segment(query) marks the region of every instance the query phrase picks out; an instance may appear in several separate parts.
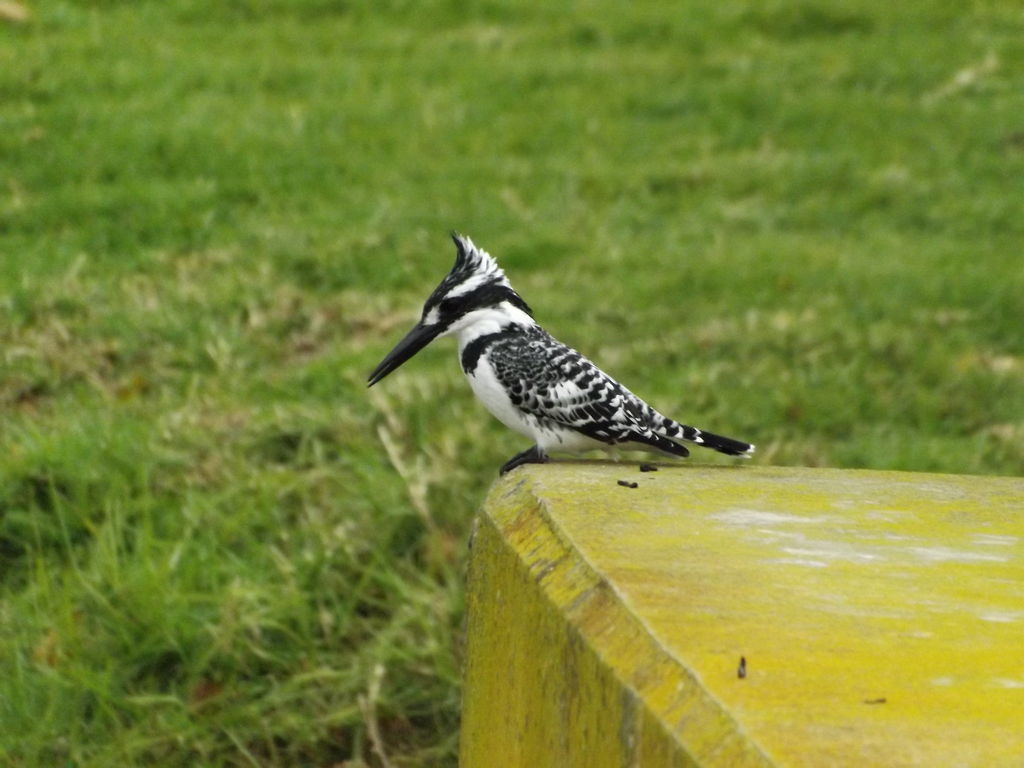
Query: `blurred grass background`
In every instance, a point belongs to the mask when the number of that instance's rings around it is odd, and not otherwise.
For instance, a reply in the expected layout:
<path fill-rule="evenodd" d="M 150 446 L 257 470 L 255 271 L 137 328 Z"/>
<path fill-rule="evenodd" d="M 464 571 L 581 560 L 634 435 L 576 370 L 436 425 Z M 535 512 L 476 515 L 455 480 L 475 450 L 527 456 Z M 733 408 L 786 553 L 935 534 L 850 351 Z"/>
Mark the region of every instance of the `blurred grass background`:
<path fill-rule="evenodd" d="M 446 232 L 455 227 L 495 254 L 545 326 L 672 416 L 759 444 L 759 462 L 975 473 L 1024 474 L 1024 216 L 1024 15 L 1018 2 L 695 2 L 685 3 L 266 0 L 3 3 L 0 19 L 0 750 L 10 766 L 452 765 L 457 742 L 463 570 L 469 521 L 501 462 L 526 446 L 473 402 L 450 343 L 439 343 L 369 392 L 364 377 L 404 331 L 454 257 Z"/>

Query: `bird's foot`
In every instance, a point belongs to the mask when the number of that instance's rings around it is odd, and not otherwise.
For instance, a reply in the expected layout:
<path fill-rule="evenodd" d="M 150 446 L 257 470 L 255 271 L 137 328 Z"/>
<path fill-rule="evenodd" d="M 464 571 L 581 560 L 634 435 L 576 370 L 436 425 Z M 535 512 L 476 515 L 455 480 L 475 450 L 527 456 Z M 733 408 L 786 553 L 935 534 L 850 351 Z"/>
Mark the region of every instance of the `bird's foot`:
<path fill-rule="evenodd" d="M 539 447 L 535 445 L 517 454 L 507 461 L 500 469 L 499 474 L 503 475 L 513 469 L 521 465 L 531 463 L 546 463 L 548 459 L 547 455 L 543 453 Z"/>

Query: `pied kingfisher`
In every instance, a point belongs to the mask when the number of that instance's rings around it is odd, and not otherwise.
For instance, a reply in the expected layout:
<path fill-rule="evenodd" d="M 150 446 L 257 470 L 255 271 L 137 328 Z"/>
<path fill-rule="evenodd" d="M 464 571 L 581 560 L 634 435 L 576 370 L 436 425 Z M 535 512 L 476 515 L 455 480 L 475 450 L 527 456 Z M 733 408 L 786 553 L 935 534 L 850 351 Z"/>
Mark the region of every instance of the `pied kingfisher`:
<path fill-rule="evenodd" d="M 556 340 L 534 321 L 531 309 L 510 284 L 495 260 L 467 237 L 451 233 L 457 249 L 455 265 L 424 303 L 421 319 L 368 376 L 368 387 L 378 382 L 437 337 L 457 336 L 461 365 L 474 393 L 494 416 L 510 428 L 534 440 L 534 446 L 514 456 L 501 467 L 501 475 L 522 464 L 546 462 L 549 452 L 578 452 L 620 445 L 682 457 L 690 455 L 686 447 L 674 441 L 683 440 L 730 455 L 750 457 L 756 446 L 678 423 L 663 416 L 580 354 Z"/>

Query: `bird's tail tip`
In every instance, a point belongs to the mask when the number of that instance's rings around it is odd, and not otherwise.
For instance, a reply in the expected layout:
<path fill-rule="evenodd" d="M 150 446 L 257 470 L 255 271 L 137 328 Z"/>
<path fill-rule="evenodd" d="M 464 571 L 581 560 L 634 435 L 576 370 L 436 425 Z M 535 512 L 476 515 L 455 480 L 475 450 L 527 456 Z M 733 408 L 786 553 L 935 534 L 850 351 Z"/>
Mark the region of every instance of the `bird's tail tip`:
<path fill-rule="evenodd" d="M 755 445 L 731 438 L 704 431 L 700 431 L 699 443 L 703 446 L 724 454 L 747 459 L 751 458 L 756 449 Z"/>

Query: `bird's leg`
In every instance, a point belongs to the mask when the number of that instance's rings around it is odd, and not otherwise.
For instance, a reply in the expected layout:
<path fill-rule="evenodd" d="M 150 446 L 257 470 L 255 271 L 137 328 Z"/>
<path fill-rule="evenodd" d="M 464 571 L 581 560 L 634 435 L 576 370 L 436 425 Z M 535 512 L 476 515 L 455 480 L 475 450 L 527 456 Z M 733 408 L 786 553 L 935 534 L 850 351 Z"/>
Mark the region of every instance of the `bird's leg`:
<path fill-rule="evenodd" d="M 521 465 L 529 463 L 544 463 L 548 461 L 548 457 L 544 454 L 538 446 L 534 446 L 517 454 L 507 461 L 500 469 L 499 474 L 502 475 Z"/>

